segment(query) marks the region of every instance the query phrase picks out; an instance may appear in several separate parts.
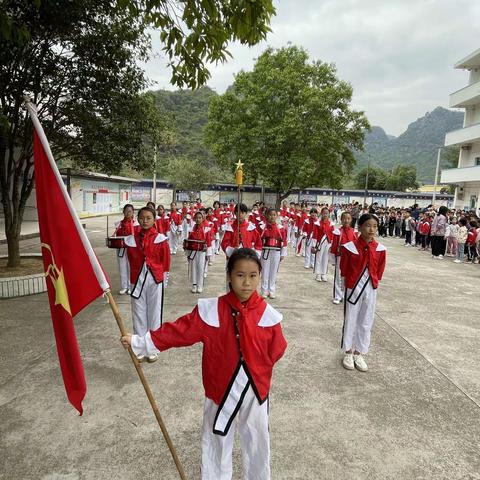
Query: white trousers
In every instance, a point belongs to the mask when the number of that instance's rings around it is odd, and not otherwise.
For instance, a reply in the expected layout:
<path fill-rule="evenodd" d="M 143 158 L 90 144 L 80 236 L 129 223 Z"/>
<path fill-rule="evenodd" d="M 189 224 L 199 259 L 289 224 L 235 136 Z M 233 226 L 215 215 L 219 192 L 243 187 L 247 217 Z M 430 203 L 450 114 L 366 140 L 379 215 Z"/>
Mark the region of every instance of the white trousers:
<path fill-rule="evenodd" d="M 202 439 L 202 457 L 201 480 L 232 480 L 232 457 L 235 429 L 237 422 L 239 432 L 243 464 L 243 479 L 248 480 L 270 480 L 270 446 L 268 424 L 268 399 L 260 405 L 250 385 L 236 417 L 225 436 L 213 434 L 213 427 L 218 409 L 218 405 L 208 398 L 205 399 Z"/>
<path fill-rule="evenodd" d="M 374 315 L 375 311 L 377 290 L 372 287 L 370 279 L 363 290 L 363 293 L 356 300 L 355 305 L 348 300 L 352 292 L 352 289 L 347 289 L 345 295 L 345 312 L 342 339 L 342 348 L 344 352 L 348 351 L 352 349 L 364 354 L 368 353 L 371 337 L 371 332 L 374 322 Z"/>
<path fill-rule="evenodd" d="M 169 230 L 168 233 L 168 238 L 169 246 L 171 254 L 173 254 L 177 252 L 179 238 L 177 234 L 177 229 L 173 230 L 175 231 Z"/>
<path fill-rule="evenodd" d="M 133 333 L 137 335 L 144 336 L 150 330 L 156 330 L 161 326 L 163 313 L 163 282 L 157 284 L 151 273 L 144 268 L 136 285 L 131 285 L 130 289 L 132 293 L 131 300 L 132 313 Z M 138 298 L 133 298 L 139 296 Z"/>
<path fill-rule="evenodd" d="M 120 277 L 120 281 L 121 289 L 130 289 L 130 281 L 129 277 L 130 275 L 130 271 L 127 253 L 126 249 L 117 249 L 117 258 L 119 270 Z"/>
<path fill-rule="evenodd" d="M 319 274 L 325 278 L 328 272 L 328 267 L 330 244 L 326 238 L 318 244 L 318 250 L 315 256 L 314 271 L 315 275 Z"/>
<path fill-rule="evenodd" d="M 333 298 L 334 300 L 343 301 L 344 292 L 343 277 L 342 279 L 340 268 L 340 263 L 341 257 L 336 255 L 335 260 L 334 271 L 334 275 Z"/>
<path fill-rule="evenodd" d="M 296 239 L 296 244 L 295 246 L 296 250 L 296 254 L 300 254 L 303 256 L 305 256 L 305 243 L 306 245 L 305 239 L 306 238 L 301 235 L 297 238 Z"/>
<path fill-rule="evenodd" d="M 187 250 L 187 256 L 189 271 L 189 280 L 191 285 L 203 288 L 204 284 L 204 274 L 206 271 L 206 252 L 199 251 L 195 251 Z"/>
<path fill-rule="evenodd" d="M 311 251 L 313 244 L 313 240 L 310 238 L 306 238 L 305 242 L 305 257 L 304 264 L 305 268 L 313 268 L 315 256 L 313 255 Z"/>
<path fill-rule="evenodd" d="M 262 250 L 261 261 L 262 268 L 261 277 L 261 288 L 262 294 L 269 294 L 267 293 L 275 294 L 276 290 L 276 283 L 280 262 L 281 254 L 281 250 L 266 250 Z"/>

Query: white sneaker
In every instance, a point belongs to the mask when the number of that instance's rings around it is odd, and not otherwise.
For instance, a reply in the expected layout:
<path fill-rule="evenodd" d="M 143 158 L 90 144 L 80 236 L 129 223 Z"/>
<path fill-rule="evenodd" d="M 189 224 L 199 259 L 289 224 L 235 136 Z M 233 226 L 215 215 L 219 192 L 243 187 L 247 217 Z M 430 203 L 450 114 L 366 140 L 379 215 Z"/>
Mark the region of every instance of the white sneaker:
<path fill-rule="evenodd" d="M 263 293 L 261 294 L 262 298 L 266 299 L 267 297 L 268 299 L 269 294 L 267 293 Z"/>
<path fill-rule="evenodd" d="M 305 270 L 306 269 L 307 269 L 311 268 L 307 265 L 304 265 Z"/>
<path fill-rule="evenodd" d="M 341 303 L 341 300 L 335 299 L 333 299 L 332 302 L 337 305 Z"/>
<path fill-rule="evenodd" d="M 212 260 L 211 262 L 210 260 L 208 263 L 209 266 L 212 266 L 213 264 Z"/>
<path fill-rule="evenodd" d="M 197 293 L 202 293 L 203 292 L 203 288 L 201 287 L 197 287 Z"/>
<path fill-rule="evenodd" d="M 131 290 L 129 289 L 127 289 L 126 293 L 127 295 L 131 295 Z"/>
<path fill-rule="evenodd" d="M 147 359 L 149 363 L 153 363 L 153 362 L 157 361 L 158 357 L 158 354 L 154 354 L 147 357 L 149 358 Z"/>
<path fill-rule="evenodd" d="M 207 278 L 208 273 L 207 275 L 206 271 L 203 276 L 205 278 Z"/>
<path fill-rule="evenodd" d="M 193 286 L 191 290 L 192 293 L 197 293 L 197 287 L 195 286 Z"/>
<path fill-rule="evenodd" d="M 316 274 L 315 276 L 315 280 L 319 282 L 323 281 L 321 280 L 321 276 L 320 274 Z"/>
<path fill-rule="evenodd" d="M 127 293 L 127 289 L 122 289 L 117 292 L 121 295 L 123 295 Z"/>
<path fill-rule="evenodd" d="M 275 293 L 270 293 L 269 295 L 270 299 L 275 299 L 276 297 Z"/>
<path fill-rule="evenodd" d="M 350 370 L 354 370 L 355 368 L 353 354 L 349 353 L 350 354 L 346 353 L 344 357 L 342 363 L 343 367 L 346 369 Z"/>
<path fill-rule="evenodd" d="M 297 257 L 301 257 L 301 254 L 297 253 L 296 256 Z"/>
<path fill-rule="evenodd" d="M 452 262 L 457 263 L 461 263 L 461 260 L 457 259 L 456 259 Z"/>
<path fill-rule="evenodd" d="M 321 275 L 321 281 L 323 282 L 327 282 L 327 277 L 325 275 Z"/>
<path fill-rule="evenodd" d="M 138 354 L 137 359 L 140 363 L 144 361 L 145 360 L 145 356 L 143 355 L 139 355 Z"/>
<path fill-rule="evenodd" d="M 444 257 L 444 256 L 440 254 L 439 256 L 438 254 L 438 259 L 443 259 Z"/>
<path fill-rule="evenodd" d="M 354 365 L 357 369 L 358 370 L 362 372 L 366 372 L 368 369 L 368 367 L 362 355 L 360 354 L 356 355 L 353 355 Z"/>

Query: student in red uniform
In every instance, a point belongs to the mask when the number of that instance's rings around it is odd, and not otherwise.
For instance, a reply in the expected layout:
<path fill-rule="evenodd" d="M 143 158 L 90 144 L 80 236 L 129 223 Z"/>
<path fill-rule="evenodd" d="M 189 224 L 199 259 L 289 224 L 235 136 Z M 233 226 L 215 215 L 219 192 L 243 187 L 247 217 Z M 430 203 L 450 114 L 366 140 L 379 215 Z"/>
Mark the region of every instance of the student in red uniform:
<path fill-rule="evenodd" d="M 270 449 L 268 419 L 268 397 L 273 367 L 282 356 L 287 345 L 282 333 L 281 325 L 282 315 L 269 305 L 257 294 L 257 287 L 260 281 L 261 265 L 256 253 L 249 249 L 238 249 L 230 257 L 227 267 L 231 291 L 218 298 L 200 299 L 192 312 L 143 336 L 127 335 L 120 339 L 125 347 L 130 345 L 137 355 L 151 355 L 175 347 L 189 346 L 199 342 L 203 343 L 202 375 L 205 394 L 202 441 L 201 480 L 230 480 L 232 476 L 232 453 L 235 429 L 238 425 L 243 461 L 243 474 L 245 479 L 270 480 Z"/>
<path fill-rule="evenodd" d="M 299 212 L 297 209 L 296 214 L 295 225 L 294 230 L 295 228 L 296 246 L 296 257 L 305 256 L 305 238 L 301 236 L 301 231 L 304 221 L 308 218 L 307 207 L 306 203 L 301 205 Z"/>
<path fill-rule="evenodd" d="M 333 300 L 332 300 L 334 304 L 339 304 L 342 302 L 344 293 L 344 286 L 340 268 L 341 258 L 341 252 L 343 245 L 349 242 L 354 241 L 357 237 L 351 225 L 352 219 L 350 212 L 345 211 L 341 215 L 340 219 L 341 223 L 341 227 L 334 230 L 332 244 L 330 250 L 333 257 L 334 273 Z"/>
<path fill-rule="evenodd" d="M 328 267 L 329 259 L 329 252 L 333 237 L 333 232 L 334 228 L 329 219 L 329 211 L 327 207 L 323 207 L 321 210 L 321 217 L 314 227 L 313 234 L 313 245 L 312 252 L 315 254 L 314 269 L 315 280 L 325 282 L 327 282 Z"/>
<path fill-rule="evenodd" d="M 300 233 L 305 243 L 305 255 L 304 268 L 308 269 L 314 267 L 314 255 L 312 254 L 313 238 L 313 234 L 314 226 L 318 219 L 318 211 L 313 207 L 310 211 L 310 216 L 304 220 Z"/>
<path fill-rule="evenodd" d="M 127 252 L 130 270 L 130 284 L 132 308 L 132 320 L 134 333 L 141 336 L 146 335 L 147 331 L 157 329 L 162 324 L 163 308 L 163 295 L 164 287 L 168 280 L 168 274 L 170 266 L 170 253 L 166 235 L 157 232 L 155 225 L 155 211 L 147 207 L 139 209 L 138 220 L 141 228 L 136 228 L 134 234 L 126 237 Z M 153 362 L 158 358 L 154 353 L 148 356 L 148 361 Z M 144 356 L 139 356 L 139 360 L 143 360 Z"/>
<path fill-rule="evenodd" d="M 283 225 L 277 225 L 277 213 L 275 209 L 271 208 L 266 211 L 266 223 L 261 233 L 262 249 L 261 261 L 262 265 L 262 270 L 261 293 L 264 298 L 270 297 L 272 299 L 276 298 L 276 281 L 280 264 L 287 253 L 287 232 Z"/>
<path fill-rule="evenodd" d="M 157 207 L 156 226 L 158 233 L 161 233 L 167 236 L 170 228 L 170 219 L 166 214 L 164 206 L 160 204 Z"/>
<path fill-rule="evenodd" d="M 187 256 L 188 264 L 189 279 L 192 293 L 203 293 L 206 267 L 211 249 L 212 241 L 211 231 L 210 227 L 204 224 L 204 217 L 202 211 L 196 211 L 194 218 L 194 225 L 189 232 L 187 241 L 184 242 L 184 248 Z"/>
<path fill-rule="evenodd" d="M 368 353 L 371 337 L 371 331 L 373 326 L 376 302 L 377 288 L 382 278 L 386 261 L 386 248 L 381 244 L 376 242 L 374 238 L 378 229 L 378 218 L 371 214 L 363 214 L 358 221 L 360 236 L 355 240 L 344 244 L 341 254 L 341 273 L 345 280 L 345 301 L 344 320 L 341 345 L 345 355 L 343 361 L 344 368 L 351 370 L 356 369 L 365 373 L 368 368 L 363 355 Z"/>
<path fill-rule="evenodd" d="M 260 257 L 262 248 L 261 240 L 255 225 L 247 221 L 248 213 L 248 209 L 246 205 L 242 203 L 237 206 L 238 220 L 234 220 L 232 224 L 228 223 L 224 225 L 224 234 L 222 242 L 222 250 L 225 252 L 227 259 L 231 256 L 235 249 L 243 247 L 246 248 L 253 248 L 258 252 L 258 256 Z M 238 236 L 238 222 L 240 225 L 240 236 Z"/>
<path fill-rule="evenodd" d="M 135 227 L 139 225 L 134 218 L 134 207 L 130 204 L 125 204 L 123 210 L 124 218 L 115 224 L 115 229 L 114 236 L 124 236 L 133 235 Z M 117 249 L 117 258 L 120 276 L 120 289 L 118 293 L 121 295 L 130 293 L 129 286 L 129 266 L 125 248 Z"/>
<path fill-rule="evenodd" d="M 175 256 L 177 252 L 179 239 L 182 233 L 181 227 L 182 223 L 182 217 L 181 213 L 177 211 L 177 206 L 175 202 L 172 202 L 170 206 L 170 211 L 169 215 L 170 223 L 170 228 L 168 232 L 169 245 L 171 254 Z"/>

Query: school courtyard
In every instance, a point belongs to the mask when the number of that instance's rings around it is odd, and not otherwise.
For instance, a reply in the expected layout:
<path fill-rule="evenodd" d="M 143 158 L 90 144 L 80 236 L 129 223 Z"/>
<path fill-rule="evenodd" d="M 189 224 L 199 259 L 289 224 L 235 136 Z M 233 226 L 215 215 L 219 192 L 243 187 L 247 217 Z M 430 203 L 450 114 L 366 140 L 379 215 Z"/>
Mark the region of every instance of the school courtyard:
<path fill-rule="evenodd" d="M 399 239 L 387 239 L 387 269 L 379 290 L 371 353 L 367 357 L 368 373 L 342 369 L 340 346 L 343 307 L 331 304 L 332 277 L 327 284 L 313 281 L 312 273 L 303 269 L 303 260 L 291 254 L 280 266 L 277 299 L 269 301 L 284 315 L 283 328 L 289 347 L 275 369 L 270 399 L 270 424 L 272 455 L 272 479 L 433 480 L 480 480 L 480 265 L 455 264 L 450 260 L 434 260 L 426 253 L 403 247 Z M 5 480 L 178 479 L 175 467 L 128 354 L 120 345 L 118 328 L 108 305 L 100 298 L 76 317 L 77 334 L 86 372 L 87 386 L 83 417 L 78 416 L 66 399 L 60 374 L 46 293 L 0 302 L 0 478 Z M 201 381 L 201 346 L 164 352 L 155 364 L 142 364 L 155 394 L 162 415 L 189 479 L 199 479 L 203 393 Z M 172 260 L 171 282 L 166 292 L 164 318 L 170 321 L 193 309 L 197 296 L 189 292 L 185 257 L 179 252 Z M 105 248 L 105 217 L 86 220 L 88 235 L 113 283 L 113 291 L 118 291 L 118 275 L 114 251 Z M 210 270 L 203 297 L 223 294 L 225 283 L 224 256 L 217 256 Z M 115 296 L 126 323 L 131 329 L 129 296 Z M 241 479 L 241 461 L 237 441 L 234 460 L 234 479 Z M 22 241 L 22 252 L 39 250 L 38 238 Z M 0 254 L 6 253 L 6 245 L 0 245 Z"/>

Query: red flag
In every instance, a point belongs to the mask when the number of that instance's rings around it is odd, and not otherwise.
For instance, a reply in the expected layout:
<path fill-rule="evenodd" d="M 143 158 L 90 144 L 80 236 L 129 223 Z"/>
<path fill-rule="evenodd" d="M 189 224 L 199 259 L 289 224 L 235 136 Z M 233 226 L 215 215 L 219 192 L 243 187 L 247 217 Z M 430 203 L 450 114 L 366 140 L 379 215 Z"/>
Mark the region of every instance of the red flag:
<path fill-rule="evenodd" d="M 86 392 L 84 372 L 74 328 L 73 317 L 86 306 L 109 289 L 109 284 L 75 212 L 74 208 L 53 158 L 49 145 L 33 105 L 26 102 L 34 125 L 34 160 L 37 207 L 41 244 L 53 326 L 61 370 L 68 399 L 79 412 L 83 413 L 82 402 Z"/>

